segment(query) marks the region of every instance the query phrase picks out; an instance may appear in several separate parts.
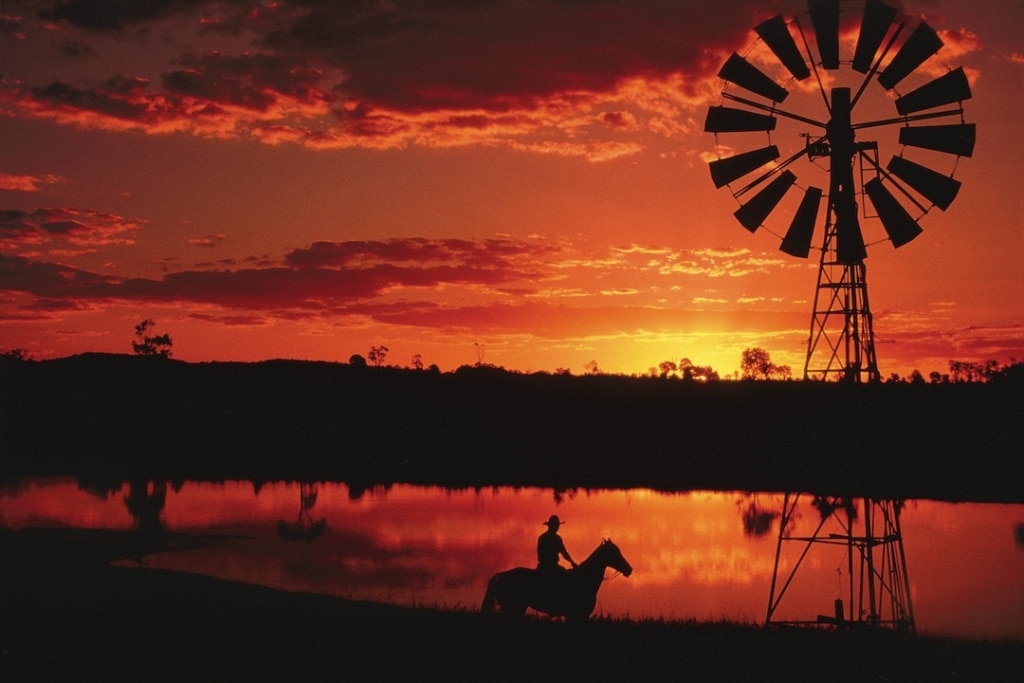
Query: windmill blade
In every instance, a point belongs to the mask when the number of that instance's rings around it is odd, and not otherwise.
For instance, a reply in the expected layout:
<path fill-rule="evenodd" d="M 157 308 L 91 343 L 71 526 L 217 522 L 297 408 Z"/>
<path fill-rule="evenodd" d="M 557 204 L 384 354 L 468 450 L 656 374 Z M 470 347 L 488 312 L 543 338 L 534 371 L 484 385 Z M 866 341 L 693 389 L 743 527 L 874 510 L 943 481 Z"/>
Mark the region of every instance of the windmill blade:
<path fill-rule="evenodd" d="M 897 248 L 909 242 L 922 232 L 917 222 L 885 187 L 880 179 L 874 178 L 864 184 L 864 190 L 868 195 L 890 239 Z"/>
<path fill-rule="evenodd" d="M 961 182 L 900 156 L 893 156 L 886 169 L 895 176 L 905 182 L 913 189 L 944 211 L 948 208 L 956 196 L 961 186 Z"/>
<path fill-rule="evenodd" d="M 900 144 L 967 157 L 972 155 L 975 142 L 975 124 L 952 124 L 946 125 L 911 127 L 900 128 L 899 139 Z"/>
<path fill-rule="evenodd" d="M 733 213 L 743 226 L 751 232 L 755 232 L 775 208 L 789 189 L 796 182 L 796 176 L 790 171 L 786 170 L 760 191 L 750 200 Z"/>
<path fill-rule="evenodd" d="M 782 102 L 788 95 L 788 91 L 738 54 L 733 53 L 728 59 L 718 73 L 719 77 L 775 102 Z"/>
<path fill-rule="evenodd" d="M 903 45 L 888 66 L 880 74 L 878 80 L 880 84 L 888 90 L 893 88 L 902 80 L 942 47 L 943 43 L 934 29 L 922 21 Z"/>
<path fill-rule="evenodd" d="M 723 106 L 711 106 L 708 110 L 704 128 L 705 132 L 719 133 L 730 132 L 741 132 L 770 131 L 775 130 L 777 121 L 775 117 L 758 113 L 743 109 L 732 108 Z"/>
<path fill-rule="evenodd" d="M 794 217 L 780 246 L 780 250 L 790 255 L 806 259 L 809 253 L 818 211 L 823 194 L 823 189 L 813 187 L 808 187 Z"/>
<path fill-rule="evenodd" d="M 743 153 L 730 157 L 714 161 L 709 164 L 713 181 L 716 188 L 720 188 L 774 160 L 781 156 L 778 149 L 774 144 L 763 148 Z"/>
<path fill-rule="evenodd" d="M 821 61 L 822 68 L 833 70 L 839 68 L 839 4 L 834 0 L 808 0 L 809 11 Z"/>
<path fill-rule="evenodd" d="M 968 99 L 972 96 L 969 83 L 963 67 L 959 67 L 896 99 L 895 103 L 898 113 L 904 115 Z"/>
<path fill-rule="evenodd" d="M 754 27 L 757 33 L 776 56 L 795 78 L 802 80 L 808 77 L 810 73 L 805 61 L 788 29 L 785 21 L 780 14 Z"/>
<path fill-rule="evenodd" d="M 878 0 L 868 0 L 865 7 L 858 39 L 853 60 L 853 69 L 861 73 L 867 73 L 870 69 L 876 54 L 890 27 L 896 15 L 896 9 Z"/>
<path fill-rule="evenodd" d="M 856 212 L 849 214 L 845 212 L 836 212 L 836 223 L 835 227 L 836 241 L 836 256 L 839 263 L 846 264 L 854 264 L 862 262 L 867 256 L 866 248 L 861 231 Z"/>

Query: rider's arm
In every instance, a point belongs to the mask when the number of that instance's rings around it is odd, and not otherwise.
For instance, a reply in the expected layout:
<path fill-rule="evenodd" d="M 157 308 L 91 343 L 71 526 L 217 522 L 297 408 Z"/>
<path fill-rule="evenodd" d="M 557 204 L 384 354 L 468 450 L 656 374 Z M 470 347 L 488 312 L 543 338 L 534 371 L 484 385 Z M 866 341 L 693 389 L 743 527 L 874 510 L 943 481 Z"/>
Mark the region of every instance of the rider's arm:
<path fill-rule="evenodd" d="M 563 555 L 573 568 L 575 568 L 579 565 L 572 559 L 564 545 L 562 541 L 560 550 L 562 555 Z"/>

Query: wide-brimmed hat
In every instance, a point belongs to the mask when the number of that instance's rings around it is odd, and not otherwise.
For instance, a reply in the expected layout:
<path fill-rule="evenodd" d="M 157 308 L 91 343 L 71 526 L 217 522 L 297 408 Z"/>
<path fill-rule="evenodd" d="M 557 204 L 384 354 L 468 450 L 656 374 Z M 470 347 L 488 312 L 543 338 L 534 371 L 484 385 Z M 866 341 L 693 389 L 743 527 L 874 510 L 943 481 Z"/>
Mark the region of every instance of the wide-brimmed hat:
<path fill-rule="evenodd" d="M 542 524 L 546 525 L 550 527 L 553 526 L 558 526 L 565 523 L 559 519 L 557 515 L 551 515 L 547 521 Z"/>

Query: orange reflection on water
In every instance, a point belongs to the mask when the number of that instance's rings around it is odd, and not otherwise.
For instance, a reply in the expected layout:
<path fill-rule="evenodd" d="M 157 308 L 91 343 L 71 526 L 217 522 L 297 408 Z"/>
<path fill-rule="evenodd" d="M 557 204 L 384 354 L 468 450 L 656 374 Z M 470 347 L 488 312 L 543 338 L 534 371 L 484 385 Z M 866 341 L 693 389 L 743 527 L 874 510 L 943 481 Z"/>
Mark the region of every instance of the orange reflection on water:
<path fill-rule="evenodd" d="M 567 523 L 559 530 L 575 560 L 581 561 L 605 538 L 613 538 L 635 570 L 630 578 L 609 576 L 598 595 L 597 613 L 614 617 L 764 621 L 775 557 L 781 496 L 715 492 L 665 493 L 642 490 L 555 493 L 540 489 L 450 490 L 401 485 L 353 493 L 345 484 L 270 483 L 257 488 L 251 482 L 186 482 L 178 491 L 171 487 L 156 501 L 161 527 L 179 533 L 242 535 L 217 546 L 148 556 L 144 566 L 191 571 L 285 589 L 404 604 L 477 609 L 490 575 L 513 566 L 535 566 L 536 539 L 549 515 L 556 513 Z M 969 637 L 1010 637 L 1024 640 L 1024 552 L 1014 544 L 1014 526 L 1024 520 L 1024 505 L 962 505 L 911 500 L 901 519 L 918 631 Z M 56 525 L 129 529 L 144 527 L 130 512 L 126 500 L 157 496 L 163 489 L 142 482 L 89 493 L 70 480 L 47 480 L 0 492 L 0 522 L 9 527 Z M 802 588 L 787 595 L 788 616 L 810 618 L 827 611 L 843 585 L 844 554 L 828 548 L 810 553 L 799 575 Z M 816 520 L 811 509 L 798 517 L 796 533 Z"/>

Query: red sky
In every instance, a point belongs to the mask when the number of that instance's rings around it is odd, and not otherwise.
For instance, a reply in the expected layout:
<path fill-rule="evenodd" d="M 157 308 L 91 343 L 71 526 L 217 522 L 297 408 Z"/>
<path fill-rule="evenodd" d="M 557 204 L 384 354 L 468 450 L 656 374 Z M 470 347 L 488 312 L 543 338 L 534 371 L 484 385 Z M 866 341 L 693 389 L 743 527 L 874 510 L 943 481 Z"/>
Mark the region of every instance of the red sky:
<path fill-rule="evenodd" d="M 747 56 L 794 94 L 785 107 L 819 120 L 824 107 L 812 81 L 793 84 L 767 56 L 750 28 L 776 13 L 810 26 L 805 3 L 785 0 L 729 0 L 724 2 L 501 0 L 488 3 L 297 0 L 4 2 L 0 41 L 0 350 L 23 348 L 36 360 L 88 351 L 129 352 L 134 325 L 148 317 L 174 338 L 174 357 L 188 361 L 283 358 L 340 360 L 385 344 L 388 364 L 408 365 L 415 354 L 447 371 L 480 360 L 513 369 L 581 372 L 592 359 L 605 372 L 642 373 L 664 360 L 689 359 L 727 374 L 737 370 L 743 348 L 761 345 L 778 362 L 802 369 L 818 264 L 777 251 L 789 217 L 784 206 L 753 235 L 731 217 L 738 201 L 712 184 L 707 161 L 766 144 L 764 134 L 718 138 L 702 131 L 707 106 L 721 103 L 720 67 L 734 50 Z M 1024 157 L 1024 5 L 1014 0 L 902 0 L 900 17 L 912 26 L 923 19 L 940 33 L 945 47 L 896 89 L 903 94 L 950 68 L 964 66 L 972 85 L 965 118 L 979 127 L 972 158 L 916 158 L 964 183 L 952 207 L 927 211 L 919 238 L 895 251 L 876 220 L 865 220 L 868 278 L 881 374 L 945 370 L 949 360 L 1024 359 L 1024 248 L 1020 159 Z M 895 117 L 893 94 L 872 81 L 865 93 L 865 110 Z M 772 138 L 786 156 L 802 148 L 803 124 L 781 126 Z M 876 129 L 882 163 L 900 151 L 895 126 Z M 796 171 L 800 183 L 827 183 L 825 170 L 804 160 Z M 842 2 L 844 27 L 859 22 L 861 2 Z M 844 31 L 843 59 L 850 59 L 855 33 Z"/>

